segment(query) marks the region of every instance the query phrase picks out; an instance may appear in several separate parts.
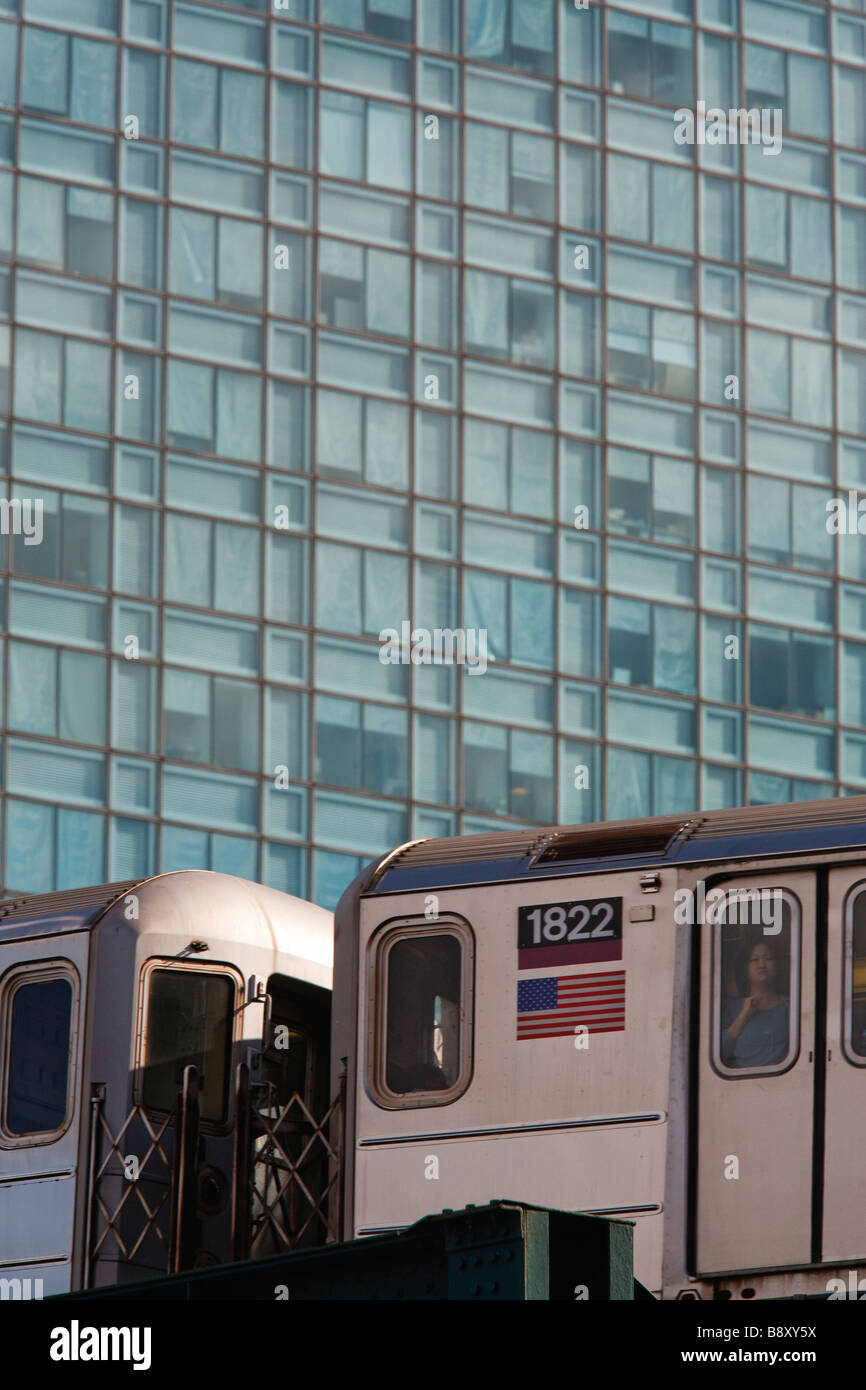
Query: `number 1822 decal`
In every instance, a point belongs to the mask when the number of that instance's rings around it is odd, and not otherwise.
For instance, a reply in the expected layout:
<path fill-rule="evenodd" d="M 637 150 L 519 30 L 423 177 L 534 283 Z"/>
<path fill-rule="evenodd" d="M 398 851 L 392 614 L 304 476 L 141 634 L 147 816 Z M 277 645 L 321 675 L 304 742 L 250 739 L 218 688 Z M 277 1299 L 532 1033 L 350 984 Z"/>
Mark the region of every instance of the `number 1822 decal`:
<path fill-rule="evenodd" d="M 572 901 L 518 907 L 518 937 L 519 967 L 525 969 L 547 964 L 618 959 L 622 958 L 622 897 Z"/>

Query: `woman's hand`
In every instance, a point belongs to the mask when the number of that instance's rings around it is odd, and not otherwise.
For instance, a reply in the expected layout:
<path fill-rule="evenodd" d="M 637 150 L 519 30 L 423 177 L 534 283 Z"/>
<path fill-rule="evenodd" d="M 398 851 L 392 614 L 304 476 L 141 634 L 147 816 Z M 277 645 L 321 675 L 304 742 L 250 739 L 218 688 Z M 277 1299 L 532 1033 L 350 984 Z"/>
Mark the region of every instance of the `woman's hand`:
<path fill-rule="evenodd" d="M 727 1030 L 729 1036 L 734 1040 L 738 1038 L 747 1020 L 755 1013 L 759 1006 L 759 999 L 757 995 L 751 995 L 744 999 L 740 1011 Z"/>

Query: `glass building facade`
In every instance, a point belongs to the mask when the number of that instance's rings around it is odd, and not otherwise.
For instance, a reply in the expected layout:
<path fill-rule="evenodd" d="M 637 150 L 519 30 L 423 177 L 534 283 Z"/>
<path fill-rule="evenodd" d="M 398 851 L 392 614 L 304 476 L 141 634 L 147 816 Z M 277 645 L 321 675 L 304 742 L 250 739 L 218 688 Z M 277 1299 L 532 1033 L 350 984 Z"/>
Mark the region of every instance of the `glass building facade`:
<path fill-rule="evenodd" d="M 572 0 L 254 0 L 244 5 L 153 0 L 0 0 L 0 461 L 7 477 L 2 594 L 2 881 L 8 893 L 40 891 L 184 867 L 220 868 L 332 905 L 363 862 L 408 838 L 839 795 L 866 790 L 866 541 L 855 524 L 859 489 L 866 496 L 866 8 L 768 0 L 686 0 L 577 6 Z M 675 110 L 697 105 L 780 110 L 784 145 L 677 143 Z M 381 662 L 380 631 L 412 627 L 486 631 L 489 668 Z M 833 534 L 826 507 L 845 498 L 851 534 Z"/>

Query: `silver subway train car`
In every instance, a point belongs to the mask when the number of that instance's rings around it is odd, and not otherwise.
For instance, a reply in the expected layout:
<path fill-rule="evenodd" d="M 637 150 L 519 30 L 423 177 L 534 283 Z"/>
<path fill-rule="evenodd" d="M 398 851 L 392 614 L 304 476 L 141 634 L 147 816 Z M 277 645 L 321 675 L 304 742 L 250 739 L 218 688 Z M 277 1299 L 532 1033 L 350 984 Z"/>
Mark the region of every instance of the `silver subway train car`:
<path fill-rule="evenodd" d="M 810 803 L 409 843 L 378 860 L 346 892 L 337 908 L 331 1058 L 347 1057 L 345 1238 L 402 1227 L 433 1211 L 507 1197 L 548 1207 L 623 1216 L 635 1221 L 635 1277 L 660 1298 L 768 1298 L 834 1292 L 866 1274 L 866 1145 L 866 797 Z"/>
<path fill-rule="evenodd" d="M 659 1298 L 777 1298 L 866 1286 L 866 799 L 862 798 L 414 842 L 387 853 L 358 876 L 332 914 L 270 889 L 216 873 L 192 871 L 0 904 L 0 1295 L 24 1298 L 98 1286 L 403 1228 L 426 1215 L 502 1197 L 554 1208 L 630 1218 L 635 1224 L 635 1277 Z"/>
<path fill-rule="evenodd" d="M 289 1161 L 314 1128 L 308 1117 L 327 1108 L 329 1007 L 333 940 L 333 914 L 277 891 L 219 873 L 186 870 L 135 882 L 61 892 L 0 903 L 0 1282 L 3 1297 L 35 1297 L 132 1280 L 267 1251 L 275 1229 L 291 1244 L 297 1201 L 280 1191 L 275 1157 Z M 253 1159 L 266 1147 L 271 1169 L 258 1183 L 258 1247 L 251 1237 L 246 1200 L 238 1198 L 238 1161 L 249 1179 L 250 1160 L 239 1160 L 239 1116 L 244 1106 Z M 306 1189 L 328 1187 L 320 1155 L 306 1163 Z M 329 1234 L 323 1224 L 307 1220 L 307 1240 L 323 1241 Z M 234 1078 L 246 1068 L 253 1084 L 240 1092 Z M 285 1104 L 295 1094 L 301 1111 L 286 1118 Z"/>

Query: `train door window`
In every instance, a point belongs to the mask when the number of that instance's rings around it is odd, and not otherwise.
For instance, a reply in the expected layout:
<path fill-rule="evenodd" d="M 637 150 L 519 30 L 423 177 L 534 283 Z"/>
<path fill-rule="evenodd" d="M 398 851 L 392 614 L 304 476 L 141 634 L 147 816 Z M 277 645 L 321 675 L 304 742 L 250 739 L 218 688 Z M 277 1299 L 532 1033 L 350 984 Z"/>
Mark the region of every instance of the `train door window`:
<path fill-rule="evenodd" d="M 394 1107 L 449 1103 L 465 1090 L 471 1070 L 471 1019 L 472 943 L 470 933 L 453 922 L 430 929 L 399 928 L 384 935 L 378 948 L 376 1000 L 378 1046 L 374 1066 L 374 1088 L 380 1103 Z"/>
<path fill-rule="evenodd" d="M 50 967 L 17 971 L 8 979 L 2 1002 L 3 1052 L 5 1056 L 0 1132 L 7 1141 L 14 1141 L 24 1136 L 38 1136 L 37 1142 L 52 1142 L 63 1133 L 71 1117 L 74 1086 L 73 1047 L 73 1023 L 78 980 L 64 968 Z"/>
<path fill-rule="evenodd" d="M 707 896 L 707 915 L 715 935 L 714 973 L 715 977 L 715 1014 L 713 1063 L 720 1075 L 731 1076 L 781 1072 L 790 1067 L 798 1052 L 799 997 L 800 905 L 788 890 L 768 886 L 760 889 L 732 890 L 714 902 Z"/>
<path fill-rule="evenodd" d="M 235 982 L 230 975 L 191 970 L 157 968 L 150 972 L 148 980 L 142 1099 L 146 1108 L 170 1112 L 174 1107 L 177 1091 L 182 1085 L 185 1066 L 194 1065 L 200 1073 L 200 1113 L 203 1120 L 221 1124 L 227 1116 L 230 1054 L 234 1017 Z"/>
<path fill-rule="evenodd" d="M 847 920 L 847 934 L 845 960 L 845 979 L 846 1052 L 850 1061 L 858 1065 L 866 1065 L 866 890 L 862 887 L 851 897 Z"/>

